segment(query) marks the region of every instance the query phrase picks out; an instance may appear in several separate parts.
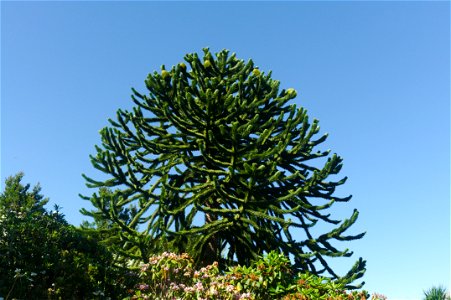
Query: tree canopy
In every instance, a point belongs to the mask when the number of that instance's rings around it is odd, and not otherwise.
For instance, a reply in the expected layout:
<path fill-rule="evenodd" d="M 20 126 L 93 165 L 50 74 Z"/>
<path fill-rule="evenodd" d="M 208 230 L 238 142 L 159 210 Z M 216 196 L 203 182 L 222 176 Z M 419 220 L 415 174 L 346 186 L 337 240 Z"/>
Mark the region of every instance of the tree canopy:
<path fill-rule="evenodd" d="M 337 180 L 332 179 L 342 169 L 342 157 L 316 148 L 327 139 L 327 134 L 317 136 L 320 129 L 317 120 L 310 121 L 306 110 L 290 102 L 298 94 L 293 88 L 281 89 L 279 81 L 272 79 L 272 72 L 264 73 L 250 60 L 246 62 L 225 50 L 218 52 L 215 56 L 205 48 L 202 59 L 195 53 L 185 55 L 185 61 L 167 70 L 163 64 L 161 71 L 150 74 L 145 81 L 148 91 L 145 95 L 132 88 L 134 106 L 130 111 L 119 109 L 115 119 L 109 119 L 110 125 L 101 130 L 101 146 L 96 146 L 96 155 L 91 156 L 92 165 L 107 176 L 107 180 L 96 180 L 83 174 L 88 186 L 100 190 L 88 198 L 96 209 L 81 211 L 86 215 L 109 221 L 111 226 L 116 228 L 117 240 L 128 257 L 146 261 L 152 252 L 166 250 L 190 253 L 198 264 L 209 264 L 217 259 L 222 267 L 236 263 L 247 264 L 263 253 L 276 250 L 292 258 L 296 269 L 337 279 L 347 285 L 364 275 L 365 262 L 360 258 L 346 275 L 340 277 L 328 264 L 327 257 L 350 257 L 352 252 L 335 248 L 331 242 L 361 239 L 365 233 L 347 236 L 344 232 L 354 224 L 359 213 L 355 209 L 350 218 L 343 221 L 332 219 L 328 210 L 335 202 L 348 202 L 351 197 L 339 197 L 335 195 L 336 188 L 345 183 L 347 177 Z M 316 236 L 311 229 L 319 222 L 335 225 L 334 229 Z"/>

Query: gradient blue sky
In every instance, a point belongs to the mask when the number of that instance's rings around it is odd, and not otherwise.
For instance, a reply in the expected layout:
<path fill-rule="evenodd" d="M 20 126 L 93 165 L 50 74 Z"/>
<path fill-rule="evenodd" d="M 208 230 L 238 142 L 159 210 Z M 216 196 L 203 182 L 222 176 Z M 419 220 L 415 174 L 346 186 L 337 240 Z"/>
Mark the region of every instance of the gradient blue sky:
<path fill-rule="evenodd" d="M 348 245 L 355 253 L 352 259 L 338 259 L 337 268 L 345 272 L 360 255 L 367 260 L 366 290 L 383 293 L 393 300 L 420 300 L 424 290 L 440 283 L 449 289 L 450 271 L 450 7 L 449 2 L 99 2 L 2 2 L 1 6 L 1 180 L 20 171 L 26 172 L 25 182 L 40 183 L 46 196 L 59 205 L 70 223 L 77 225 L 85 218 L 78 211 L 90 204 L 78 198 L 78 193 L 91 194 L 80 174 L 99 175 L 90 164 L 89 154 L 94 154 L 94 145 L 100 143 L 99 131 L 119 108 L 131 108 L 131 86 L 144 93 L 144 78 L 162 65 L 171 66 L 181 61 L 185 53 L 198 52 L 207 45 L 215 52 L 227 48 L 245 60 L 252 58 L 263 71 L 273 70 L 273 78 L 280 80 L 283 88 L 293 87 L 298 91 L 297 104 L 308 109 L 310 117 L 319 119 L 322 132 L 331 134 L 324 146 L 344 157 L 342 175 L 350 178 L 338 195 L 354 194 L 348 204 L 336 204 L 331 211 L 338 218 L 350 217 L 353 208 L 360 210 L 360 217 L 352 232 L 368 231 L 365 237 Z"/>

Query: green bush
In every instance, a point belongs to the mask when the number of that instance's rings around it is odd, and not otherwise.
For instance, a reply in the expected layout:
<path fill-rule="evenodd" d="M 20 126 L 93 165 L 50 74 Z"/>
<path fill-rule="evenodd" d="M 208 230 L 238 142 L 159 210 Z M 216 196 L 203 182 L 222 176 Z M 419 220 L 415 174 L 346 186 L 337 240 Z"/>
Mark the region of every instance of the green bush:
<path fill-rule="evenodd" d="M 43 206 L 49 201 L 41 195 L 39 185 L 30 191 L 30 185 L 21 185 L 22 173 L 6 179 L 5 190 L 0 196 L 0 296 L 9 299 L 15 298 L 24 299 L 90 299 L 102 297 L 118 298 L 125 295 L 128 282 L 132 280 L 133 276 L 125 276 L 125 269 L 120 269 L 115 266 L 113 258 L 106 248 L 76 228 L 68 224 L 57 207 L 52 211 L 47 211 Z"/>
<path fill-rule="evenodd" d="M 134 300 L 143 299 L 153 299 L 157 300 L 170 299 L 196 300 L 201 299 L 229 300 L 236 299 L 282 299 L 286 300 L 293 299 L 306 300 L 310 299 L 339 300 L 355 300 L 368 299 L 369 295 L 364 291 L 359 291 L 348 292 L 344 290 L 344 285 L 324 278 L 309 274 L 293 274 L 291 263 L 288 258 L 275 252 L 271 252 L 255 261 L 249 266 L 239 266 L 230 267 L 224 274 L 220 273 L 216 262 L 200 269 L 195 269 L 193 259 L 186 253 L 179 255 L 172 253 L 165 252 L 160 255 L 151 256 L 148 263 L 141 266 L 140 271 L 141 283 L 135 287 L 128 299 Z M 377 297 L 372 297 L 371 299 L 384 299 Z"/>
<path fill-rule="evenodd" d="M 425 296 L 424 300 L 451 300 L 451 298 L 449 294 L 447 294 L 447 289 L 441 286 L 437 286 L 439 287 L 433 287 L 428 290 L 424 292 L 424 296 Z"/>

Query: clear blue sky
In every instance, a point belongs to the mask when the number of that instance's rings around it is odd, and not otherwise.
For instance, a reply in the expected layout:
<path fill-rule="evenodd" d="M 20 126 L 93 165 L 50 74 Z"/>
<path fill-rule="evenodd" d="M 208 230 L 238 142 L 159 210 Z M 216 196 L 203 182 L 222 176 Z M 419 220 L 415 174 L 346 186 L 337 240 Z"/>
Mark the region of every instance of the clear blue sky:
<path fill-rule="evenodd" d="M 69 222 L 78 225 L 84 218 L 78 210 L 90 204 L 78 198 L 78 193 L 91 194 L 80 174 L 97 175 L 88 157 L 100 141 L 99 131 L 119 108 L 131 108 L 131 86 L 144 93 L 144 78 L 162 65 L 171 66 L 181 61 L 186 52 L 199 52 L 207 45 L 215 52 L 226 47 L 243 59 L 252 59 L 264 71 L 273 70 L 273 78 L 280 80 L 284 88 L 294 87 L 298 92 L 297 104 L 308 109 L 310 117 L 319 119 L 322 132 L 331 134 L 324 148 L 329 148 L 344 158 L 342 175 L 350 178 L 339 191 L 340 195 L 354 194 L 348 204 L 336 204 L 331 211 L 337 218 L 350 216 L 353 208 L 360 210 L 360 217 L 352 232 L 368 231 L 364 239 L 347 244 L 354 253 L 353 259 L 340 259 L 336 266 L 346 271 L 360 255 L 367 260 L 366 290 L 381 292 L 394 300 L 420 300 L 423 290 L 441 284 L 449 288 L 450 268 L 450 9 L 449 2 L 168 2 L 1 2 L 1 180 L 20 171 L 26 172 L 25 181 L 34 184 L 40 181 L 44 194 L 61 206 Z"/>

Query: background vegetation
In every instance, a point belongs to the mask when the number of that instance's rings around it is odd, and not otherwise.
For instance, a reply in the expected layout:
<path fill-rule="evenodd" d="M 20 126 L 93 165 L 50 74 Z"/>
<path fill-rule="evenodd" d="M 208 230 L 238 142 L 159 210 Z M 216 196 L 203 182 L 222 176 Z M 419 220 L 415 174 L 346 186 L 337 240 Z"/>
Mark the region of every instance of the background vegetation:
<path fill-rule="evenodd" d="M 125 293 L 127 287 L 133 287 L 133 278 L 125 267 L 118 265 L 107 247 L 99 242 L 94 235 L 87 234 L 66 222 L 63 215 L 56 206 L 51 212 L 44 207 L 48 200 L 41 195 L 39 185 L 30 190 L 30 185 L 24 185 L 20 182 L 24 174 L 18 174 L 7 179 L 5 183 L 5 189 L 0 197 L 0 296 L 9 299 L 93 299 L 102 296 L 118 299 Z"/>

